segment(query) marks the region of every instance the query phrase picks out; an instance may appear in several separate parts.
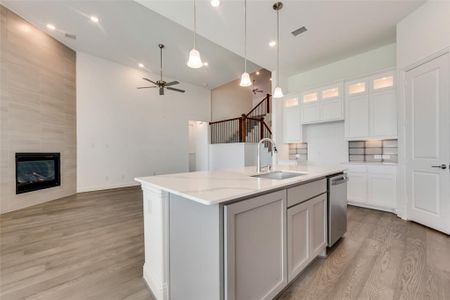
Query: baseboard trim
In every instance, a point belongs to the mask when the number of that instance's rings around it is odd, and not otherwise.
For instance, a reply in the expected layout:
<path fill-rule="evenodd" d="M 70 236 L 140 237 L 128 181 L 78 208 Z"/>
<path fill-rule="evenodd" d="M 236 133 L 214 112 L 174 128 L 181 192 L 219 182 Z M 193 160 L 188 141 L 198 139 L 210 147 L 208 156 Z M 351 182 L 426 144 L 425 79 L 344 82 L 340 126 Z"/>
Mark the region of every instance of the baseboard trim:
<path fill-rule="evenodd" d="M 391 208 L 379 207 L 367 204 L 356 203 L 351 201 L 348 201 L 348 205 L 365 208 L 377 210 L 393 213 L 395 214 L 396 212 L 396 210 Z"/>
<path fill-rule="evenodd" d="M 99 186 L 81 187 L 77 188 L 77 193 L 92 192 L 94 191 L 109 190 L 122 188 L 133 187 L 139 186 L 140 184 L 136 182 L 137 183 L 129 183 L 123 184 L 109 185 Z"/>
<path fill-rule="evenodd" d="M 168 286 L 166 283 L 161 284 L 163 285 L 158 284 L 153 280 L 151 275 L 150 272 L 148 272 L 146 268 L 146 264 L 144 264 L 143 269 L 143 278 L 147 286 L 153 294 L 156 299 L 159 300 L 167 300 L 169 299 Z"/>

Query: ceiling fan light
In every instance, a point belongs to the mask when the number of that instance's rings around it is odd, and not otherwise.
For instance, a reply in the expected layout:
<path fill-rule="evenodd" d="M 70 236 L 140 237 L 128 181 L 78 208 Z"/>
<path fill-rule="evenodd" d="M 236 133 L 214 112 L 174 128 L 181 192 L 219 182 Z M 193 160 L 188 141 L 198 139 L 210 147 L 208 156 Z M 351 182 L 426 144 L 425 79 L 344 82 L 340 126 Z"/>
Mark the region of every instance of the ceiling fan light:
<path fill-rule="evenodd" d="M 240 86 L 245 87 L 251 86 L 252 84 L 249 73 L 245 72 L 241 75 L 241 77 Z"/>
<path fill-rule="evenodd" d="M 200 68 L 204 65 L 203 64 L 201 60 L 200 54 L 194 47 L 189 53 L 189 58 L 187 64 L 188 67 L 198 69 L 196 68 Z"/>
<path fill-rule="evenodd" d="M 283 93 L 281 88 L 279 87 L 277 87 L 274 89 L 273 98 L 281 98 L 283 97 Z"/>

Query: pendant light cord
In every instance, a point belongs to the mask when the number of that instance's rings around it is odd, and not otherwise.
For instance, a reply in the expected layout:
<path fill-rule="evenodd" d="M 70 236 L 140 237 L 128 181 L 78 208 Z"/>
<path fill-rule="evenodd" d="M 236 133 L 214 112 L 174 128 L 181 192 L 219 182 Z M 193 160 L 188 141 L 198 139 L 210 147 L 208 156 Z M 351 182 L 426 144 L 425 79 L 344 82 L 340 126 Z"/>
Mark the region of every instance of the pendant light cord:
<path fill-rule="evenodd" d="M 197 1 L 193 0 L 194 17 L 194 49 L 196 49 L 196 2 Z"/>
<path fill-rule="evenodd" d="M 160 47 L 160 79 L 162 82 L 162 69 L 163 63 L 162 58 L 163 60 L 162 53 L 162 47 Z"/>
<path fill-rule="evenodd" d="M 279 9 L 277 9 L 277 87 L 279 87 L 279 46 L 280 48 L 279 41 Z"/>
<path fill-rule="evenodd" d="M 244 0 L 244 69 L 246 73 L 247 71 L 247 0 Z"/>

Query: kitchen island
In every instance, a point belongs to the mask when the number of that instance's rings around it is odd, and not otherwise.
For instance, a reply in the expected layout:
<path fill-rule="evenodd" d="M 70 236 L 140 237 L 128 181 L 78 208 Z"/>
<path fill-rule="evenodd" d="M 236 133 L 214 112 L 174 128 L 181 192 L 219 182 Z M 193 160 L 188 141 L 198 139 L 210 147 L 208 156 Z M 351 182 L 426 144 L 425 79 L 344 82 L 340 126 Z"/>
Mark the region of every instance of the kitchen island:
<path fill-rule="evenodd" d="M 326 177 L 343 172 L 343 166 L 284 166 L 264 178 L 256 177 L 255 167 L 233 170 L 196 172 L 135 178 L 142 185 L 144 200 L 145 251 L 144 278 L 157 299 L 203 299 L 207 300 L 222 299 L 271 299 L 281 292 L 315 257 L 324 253 L 326 246 L 327 188 Z"/>

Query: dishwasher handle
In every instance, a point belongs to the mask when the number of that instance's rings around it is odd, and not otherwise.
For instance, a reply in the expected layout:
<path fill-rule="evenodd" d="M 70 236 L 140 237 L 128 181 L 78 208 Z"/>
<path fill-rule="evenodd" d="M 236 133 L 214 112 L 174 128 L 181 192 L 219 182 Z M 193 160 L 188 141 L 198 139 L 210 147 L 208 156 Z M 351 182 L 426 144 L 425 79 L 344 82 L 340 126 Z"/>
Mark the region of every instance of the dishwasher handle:
<path fill-rule="evenodd" d="M 348 181 L 348 177 L 346 175 L 342 175 L 342 176 L 332 178 L 331 181 L 331 185 L 336 185 L 344 183 Z"/>

